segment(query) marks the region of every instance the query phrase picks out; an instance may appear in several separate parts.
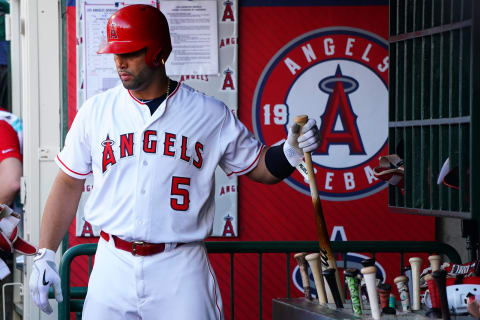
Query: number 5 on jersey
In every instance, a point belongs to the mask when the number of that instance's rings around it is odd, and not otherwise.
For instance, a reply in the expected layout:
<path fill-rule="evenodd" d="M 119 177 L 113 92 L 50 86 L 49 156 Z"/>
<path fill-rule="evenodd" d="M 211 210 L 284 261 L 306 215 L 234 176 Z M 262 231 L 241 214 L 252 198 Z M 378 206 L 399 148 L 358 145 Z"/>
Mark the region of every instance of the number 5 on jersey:
<path fill-rule="evenodd" d="M 182 177 L 178 177 L 174 176 L 172 178 L 171 195 L 176 197 L 171 197 L 170 202 L 171 208 L 177 211 L 187 211 L 189 208 L 189 193 L 188 189 L 183 186 L 190 186 L 190 178 Z"/>

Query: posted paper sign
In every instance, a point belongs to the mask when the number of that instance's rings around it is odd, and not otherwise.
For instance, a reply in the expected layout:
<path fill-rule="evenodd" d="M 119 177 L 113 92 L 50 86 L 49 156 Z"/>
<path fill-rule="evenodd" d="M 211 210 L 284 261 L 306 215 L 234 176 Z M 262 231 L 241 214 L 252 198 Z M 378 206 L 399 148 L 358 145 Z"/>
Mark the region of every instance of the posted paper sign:
<path fill-rule="evenodd" d="M 167 73 L 170 75 L 209 75 L 218 74 L 218 46 L 217 23 L 217 1 L 162 1 L 160 4 L 160 9 L 167 18 L 169 25 L 173 50 L 166 64 Z"/>

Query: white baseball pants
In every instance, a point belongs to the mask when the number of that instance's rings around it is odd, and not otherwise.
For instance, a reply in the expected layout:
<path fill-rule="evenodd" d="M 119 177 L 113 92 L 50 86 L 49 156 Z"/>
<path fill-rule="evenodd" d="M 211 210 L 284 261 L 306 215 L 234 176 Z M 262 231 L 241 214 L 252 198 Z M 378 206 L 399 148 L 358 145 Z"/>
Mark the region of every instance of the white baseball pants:
<path fill-rule="evenodd" d="M 82 320 L 96 320 L 100 319 L 119 320 L 220 320 L 224 319 L 221 296 L 214 272 L 209 262 L 206 250 L 203 242 L 190 243 L 150 256 L 133 256 L 132 254 L 114 247 L 113 240 L 111 236 L 108 242 L 100 238 L 93 268 L 88 286 L 88 291 L 83 310 Z"/>

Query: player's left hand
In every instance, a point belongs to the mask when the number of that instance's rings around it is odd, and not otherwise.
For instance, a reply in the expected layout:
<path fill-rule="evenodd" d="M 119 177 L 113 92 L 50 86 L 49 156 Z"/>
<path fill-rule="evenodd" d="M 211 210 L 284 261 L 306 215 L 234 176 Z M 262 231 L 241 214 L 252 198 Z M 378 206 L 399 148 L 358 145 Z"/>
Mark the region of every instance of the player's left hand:
<path fill-rule="evenodd" d="M 290 164 L 294 167 L 301 163 L 305 152 L 311 152 L 315 150 L 319 147 L 320 143 L 320 134 L 318 128 L 314 119 L 309 119 L 302 129 L 299 125 L 295 123 L 290 127 L 288 135 L 287 140 L 284 145 L 284 152 L 286 157 Z M 300 136 L 300 131 L 303 133 Z"/>
<path fill-rule="evenodd" d="M 46 248 L 42 248 L 34 259 L 34 263 L 32 267 L 32 271 L 30 277 L 29 286 L 31 295 L 34 302 L 42 311 L 48 314 L 50 314 L 54 311 L 48 301 L 48 293 L 50 286 L 54 287 L 55 297 L 58 302 L 62 302 L 63 298 L 60 284 L 61 282 L 57 269 L 55 261 L 55 252 Z"/>

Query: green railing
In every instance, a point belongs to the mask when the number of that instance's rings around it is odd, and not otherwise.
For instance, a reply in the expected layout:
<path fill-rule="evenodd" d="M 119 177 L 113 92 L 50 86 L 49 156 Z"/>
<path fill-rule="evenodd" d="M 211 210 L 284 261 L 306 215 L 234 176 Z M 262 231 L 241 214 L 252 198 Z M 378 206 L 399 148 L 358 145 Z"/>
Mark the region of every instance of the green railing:
<path fill-rule="evenodd" d="M 288 242 L 282 241 L 271 242 L 206 242 L 208 254 L 226 253 L 230 254 L 231 273 L 230 286 L 231 319 L 234 319 L 234 254 L 254 253 L 258 254 L 259 264 L 258 274 L 259 284 L 259 319 L 262 319 L 262 253 L 282 253 L 286 255 L 286 261 L 287 297 L 290 297 L 290 254 L 298 252 L 319 252 L 318 241 L 292 241 Z M 334 252 L 343 254 L 345 267 L 348 263 L 346 253 L 361 252 L 370 252 L 374 257 L 376 253 L 400 253 L 400 272 L 403 268 L 404 253 L 431 253 L 444 254 L 452 263 L 461 263 L 460 257 L 454 248 L 447 244 L 436 242 L 410 241 L 347 241 L 339 242 L 333 241 L 331 245 Z M 87 291 L 87 287 L 70 287 L 70 273 L 71 263 L 75 257 L 85 255 L 89 256 L 89 272 L 91 271 L 92 257 L 96 253 L 97 244 L 82 244 L 71 248 L 63 255 L 59 270 L 62 281 L 63 302 L 59 304 L 59 320 L 69 319 L 70 312 L 76 312 L 78 316 L 82 310 L 85 296 Z M 54 298 L 51 292 L 49 297 Z"/>

